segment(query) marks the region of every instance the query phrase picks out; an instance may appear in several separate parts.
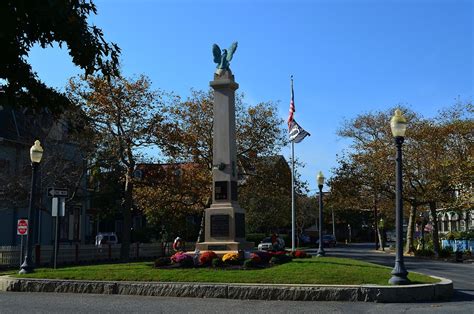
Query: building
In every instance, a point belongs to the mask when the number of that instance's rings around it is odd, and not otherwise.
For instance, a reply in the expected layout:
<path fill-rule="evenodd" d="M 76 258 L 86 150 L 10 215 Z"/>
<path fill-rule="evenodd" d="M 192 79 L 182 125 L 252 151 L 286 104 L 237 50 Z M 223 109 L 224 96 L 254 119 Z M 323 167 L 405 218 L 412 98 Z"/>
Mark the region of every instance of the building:
<path fill-rule="evenodd" d="M 45 244 L 51 244 L 54 240 L 54 220 L 51 214 L 51 199 L 48 195 L 48 188 L 63 188 L 69 192 L 66 202 L 66 212 L 59 225 L 60 242 L 78 242 L 83 243 L 88 232 L 85 211 L 88 205 L 88 195 L 84 173 L 84 163 L 78 144 L 71 139 L 69 135 L 68 123 L 62 118 L 55 118 L 46 110 L 39 112 L 31 112 L 26 109 L 13 109 L 7 106 L 0 106 L 0 245 L 17 245 L 20 239 L 16 232 L 17 220 L 21 218 L 27 218 L 27 212 L 31 180 L 31 171 L 29 151 L 35 139 L 39 139 L 44 149 L 44 155 L 39 167 L 37 185 L 36 221 L 37 225 L 35 236 L 36 243 Z"/>
<path fill-rule="evenodd" d="M 461 232 L 470 231 L 474 231 L 474 210 L 464 210 L 460 212 L 444 209 L 437 209 L 438 223 L 438 229 L 440 233 L 447 233 L 453 231 Z"/>

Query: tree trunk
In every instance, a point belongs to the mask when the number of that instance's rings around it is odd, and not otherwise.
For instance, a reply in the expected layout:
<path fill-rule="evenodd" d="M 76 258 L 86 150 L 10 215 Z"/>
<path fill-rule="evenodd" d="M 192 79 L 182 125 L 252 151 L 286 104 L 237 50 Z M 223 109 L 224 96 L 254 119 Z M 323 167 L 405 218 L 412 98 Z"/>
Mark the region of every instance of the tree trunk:
<path fill-rule="evenodd" d="M 415 224 L 416 216 L 417 204 L 411 204 L 410 210 L 409 213 L 409 220 L 407 228 L 407 233 L 406 242 L 405 253 L 413 253 L 414 251 L 414 236 Z"/>
<path fill-rule="evenodd" d="M 439 256 L 440 248 L 439 235 L 438 224 L 438 220 L 436 210 L 436 202 L 429 202 L 429 206 L 431 215 L 433 220 L 433 230 L 432 228 L 433 236 L 433 245 L 435 256 L 437 257 Z"/>
<path fill-rule="evenodd" d="M 121 246 L 120 257 L 122 261 L 128 261 L 130 253 L 131 230 L 131 226 L 132 214 L 131 216 L 133 201 L 133 167 L 128 167 L 127 169 L 125 186 L 124 197 L 122 201 L 123 224 L 122 235 L 122 242 Z"/>

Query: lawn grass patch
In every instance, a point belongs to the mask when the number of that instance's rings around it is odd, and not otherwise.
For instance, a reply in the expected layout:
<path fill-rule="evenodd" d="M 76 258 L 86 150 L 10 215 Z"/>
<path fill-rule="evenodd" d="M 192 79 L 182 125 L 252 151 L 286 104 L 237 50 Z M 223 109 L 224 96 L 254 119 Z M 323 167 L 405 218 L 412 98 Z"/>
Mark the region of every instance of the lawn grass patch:
<path fill-rule="evenodd" d="M 15 274 L 14 277 L 84 280 L 129 281 L 185 282 L 236 283 L 298 284 L 353 285 L 367 284 L 388 285 L 388 281 L 391 276 L 391 268 L 360 261 L 345 258 L 325 257 L 314 257 L 306 259 L 294 259 L 292 262 L 263 269 L 247 270 L 232 270 L 208 268 L 168 269 L 155 269 L 152 262 L 143 262 L 116 264 L 105 264 L 89 266 L 79 266 L 59 268 L 55 270 L 45 268 L 37 269 L 35 273 L 24 275 Z M 414 283 L 431 283 L 438 282 L 438 280 L 421 274 L 409 273 L 409 279 Z"/>

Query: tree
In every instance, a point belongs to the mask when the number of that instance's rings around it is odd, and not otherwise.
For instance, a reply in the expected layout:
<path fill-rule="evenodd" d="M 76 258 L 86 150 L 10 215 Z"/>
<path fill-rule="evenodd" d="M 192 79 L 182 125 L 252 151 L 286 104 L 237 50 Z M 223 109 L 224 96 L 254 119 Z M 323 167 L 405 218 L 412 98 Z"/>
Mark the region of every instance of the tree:
<path fill-rule="evenodd" d="M 199 195 L 198 199 L 209 201 L 200 203 L 202 212 L 209 204 L 212 188 L 211 184 L 213 128 L 213 92 L 192 91 L 191 97 L 184 101 L 180 101 L 162 108 L 166 121 L 159 130 L 154 131 L 164 155 L 168 157 L 170 163 L 182 162 L 196 164 L 203 182 L 200 190 L 196 191 Z M 254 105 L 247 105 L 243 103 L 243 97 L 239 94 L 236 98 L 236 124 L 237 160 L 241 184 L 257 170 L 259 175 L 263 175 L 262 169 L 270 170 L 264 176 L 268 178 L 275 174 L 274 169 L 268 169 L 263 162 L 264 157 L 274 156 L 278 153 L 281 147 L 286 144 L 286 135 L 283 129 L 283 121 L 278 117 L 275 105 L 270 102 L 265 102 Z M 241 186 L 242 193 L 239 199 L 242 204 L 248 204 L 262 201 L 255 199 L 246 199 L 246 187 Z M 256 178 L 248 180 L 258 185 L 263 182 Z M 252 212 L 247 210 L 247 219 L 252 219 Z M 278 184 L 288 184 L 281 180 Z"/>
<path fill-rule="evenodd" d="M 247 174 L 246 178 L 241 183 L 239 193 L 240 206 L 246 210 L 246 221 L 250 232 L 260 232 L 268 234 L 290 224 L 291 218 L 289 210 L 291 207 L 291 171 L 285 159 L 281 156 L 271 156 L 260 158 L 256 160 L 253 170 Z"/>
<path fill-rule="evenodd" d="M 30 50 L 35 44 L 39 44 L 42 48 L 58 43 L 60 47 L 66 44 L 74 64 L 84 70 L 86 76 L 99 70 L 106 76 L 118 73 L 118 57 L 121 49 L 115 44 L 105 42 L 102 30 L 94 26 L 89 25 L 87 20 L 90 14 L 97 14 L 97 9 L 93 2 L 85 0 L 15 1 L 0 1 L 0 45 L 2 53 L 2 61 L 0 65 L 0 78 L 7 82 L 0 85 L 0 90 L 3 90 L 4 103 L 25 107 L 38 108 L 47 107 L 55 112 L 59 112 L 69 105 L 68 99 L 61 93 L 41 82 L 28 63 L 26 59 Z"/>
<path fill-rule="evenodd" d="M 453 200 L 460 201 L 453 197 L 456 188 L 464 189 L 470 186 L 469 181 L 473 174 L 472 157 L 472 121 L 469 117 L 469 111 L 472 115 L 472 105 L 466 104 L 448 110 L 435 119 L 424 119 L 415 113 L 404 109 L 409 125 L 403 148 L 404 152 L 403 167 L 403 181 L 404 201 L 410 204 L 407 234 L 407 252 L 413 251 L 413 239 L 417 208 L 421 206 L 429 206 L 433 222 L 433 236 L 435 253 L 439 253 L 439 241 L 436 208 L 442 204 L 452 204 Z M 330 182 L 333 201 L 345 204 L 369 204 L 364 196 L 367 191 L 374 198 L 374 209 L 380 203 L 393 198 L 395 189 L 392 169 L 394 169 L 393 146 L 388 124 L 392 110 L 371 114 L 363 114 L 345 124 L 339 134 L 353 140 L 352 150 L 340 161 L 334 177 Z M 357 187 L 358 193 L 345 189 L 349 184 Z"/>
<path fill-rule="evenodd" d="M 35 140 L 39 139 L 44 150 L 43 157 L 40 164 L 41 174 L 38 178 L 40 187 L 63 187 L 68 189 L 69 195 L 68 202 L 78 196 L 84 197 L 86 193 L 85 174 L 87 166 L 85 162 L 92 150 L 87 139 L 93 136 L 92 132 L 84 122 L 83 112 L 71 108 L 59 115 L 53 115 L 46 110 L 41 110 L 35 114 L 27 110 L 16 110 L 7 105 L 1 112 L 5 123 L 4 130 L 13 128 L 16 132 L 5 132 L 6 136 L 3 140 L 2 147 L 12 159 L 11 167 L 0 174 L 0 185 L 6 190 L 6 200 L 12 208 L 27 207 L 27 203 L 30 186 L 31 169 L 29 159 L 29 149 Z M 39 193 L 37 200 L 39 204 L 43 204 L 43 193 Z M 9 117 L 13 123 L 7 122 Z M 42 206 L 40 210 L 47 211 Z"/>
<path fill-rule="evenodd" d="M 209 172 L 207 168 L 198 163 L 169 163 L 165 164 L 140 164 L 136 166 L 142 173 L 142 178 L 137 182 L 136 186 L 135 201 L 137 205 L 146 215 L 148 223 L 155 226 L 163 226 L 170 230 L 171 236 L 180 236 L 186 239 L 194 235 L 189 230 L 186 218 L 199 215 L 203 208 L 210 206 L 210 198 L 211 190 Z"/>
<path fill-rule="evenodd" d="M 133 173 L 136 165 L 142 155 L 139 149 L 150 146 L 155 142 L 153 132 L 162 121 L 159 109 L 161 105 L 163 93 L 151 90 L 150 80 L 145 76 L 141 75 L 134 80 L 121 77 L 115 77 L 108 80 L 103 77 L 96 77 L 90 76 L 86 79 L 77 78 L 71 79 L 67 91 L 69 99 L 83 109 L 97 135 L 95 146 L 96 150 L 96 158 L 91 161 L 100 167 L 107 168 L 111 161 L 119 164 L 123 170 L 121 177 L 123 188 L 123 194 L 121 204 L 123 219 L 123 226 L 121 252 L 121 258 L 126 261 L 129 257 L 130 245 L 131 214 L 133 205 L 134 181 Z"/>
<path fill-rule="evenodd" d="M 359 210 L 370 209 L 373 211 L 374 238 L 376 239 L 379 233 L 378 226 L 379 214 L 384 197 L 389 196 L 394 193 L 390 183 L 393 177 L 392 167 L 387 166 L 387 163 L 394 164 L 391 160 L 392 150 L 392 139 L 388 122 L 390 118 L 390 111 L 386 112 L 376 112 L 360 115 L 353 119 L 345 122 L 341 129 L 338 132 L 339 135 L 353 140 L 352 149 L 348 154 L 340 160 L 340 168 L 335 171 L 340 175 L 329 183 L 339 187 L 339 193 L 336 188 L 334 196 L 331 196 L 334 202 L 342 191 L 343 194 L 351 193 L 352 198 L 352 202 L 358 204 Z M 355 196 L 353 192 L 345 192 L 341 183 L 345 184 L 348 180 L 356 184 L 357 190 Z"/>

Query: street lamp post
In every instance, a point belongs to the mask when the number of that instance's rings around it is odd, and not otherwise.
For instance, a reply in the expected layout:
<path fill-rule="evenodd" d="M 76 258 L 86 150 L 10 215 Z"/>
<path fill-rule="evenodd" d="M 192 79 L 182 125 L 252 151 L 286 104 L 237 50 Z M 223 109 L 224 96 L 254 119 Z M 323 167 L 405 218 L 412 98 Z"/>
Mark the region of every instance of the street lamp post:
<path fill-rule="evenodd" d="M 34 237 L 34 222 L 36 214 L 34 211 L 35 201 L 35 192 L 37 172 L 39 164 L 42 158 L 43 153 L 43 149 L 40 144 L 40 140 L 36 140 L 34 144 L 30 150 L 30 155 L 32 170 L 32 175 L 30 195 L 30 199 L 28 213 L 28 228 L 26 248 L 26 253 L 24 261 L 21 266 L 19 273 L 22 274 L 30 273 L 34 271 L 34 263 L 32 259 L 32 249 Z"/>
<path fill-rule="evenodd" d="M 379 224 L 380 240 L 380 246 L 382 249 L 383 252 L 384 250 L 384 219 L 382 218 L 380 218 Z"/>
<path fill-rule="evenodd" d="M 402 190 L 402 152 L 401 148 L 403 143 L 406 129 L 406 120 L 401 111 L 398 108 L 392 118 L 390 123 L 392 134 L 394 138 L 397 150 L 396 155 L 396 254 L 395 265 L 391 273 L 393 275 L 388 282 L 393 285 L 400 285 L 409 284 L 410 280 L 407 278 L 408 274 L 404 264 L 403 257 L 403 213 Z"/>
<path fill-rule="evenodd" d="M 323 234 L 322 230 L 323 228 L 323 195 L 322 190 L 324 182 L 324 177 L 321 171 L 320 171 L 317 177 L 318 186 L 319 190 L 319 248 L 317 252 L 317 256 L 319 257 L 321 256 L 325 256 L 325 252 L 323 246 L 323 238 L 322 240 Z"/>

